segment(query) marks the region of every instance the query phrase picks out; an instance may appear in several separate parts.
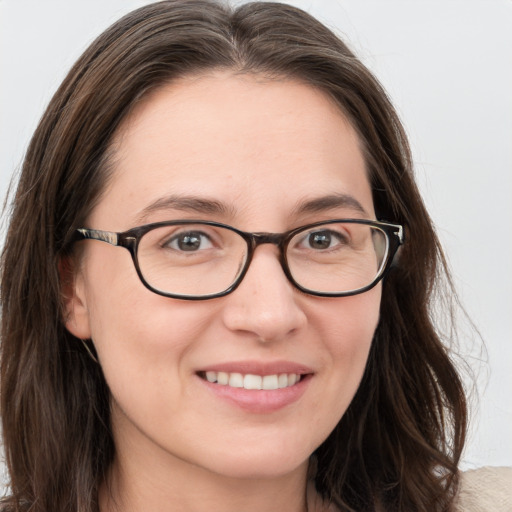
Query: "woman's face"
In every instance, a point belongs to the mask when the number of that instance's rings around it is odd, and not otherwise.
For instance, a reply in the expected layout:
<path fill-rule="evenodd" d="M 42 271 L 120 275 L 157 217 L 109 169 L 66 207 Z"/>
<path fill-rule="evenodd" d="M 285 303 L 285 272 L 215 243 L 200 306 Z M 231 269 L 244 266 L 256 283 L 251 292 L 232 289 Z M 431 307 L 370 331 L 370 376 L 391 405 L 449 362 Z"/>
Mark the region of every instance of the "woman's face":
<path fill-rule="evenodd" d="M 79 338 L 92 338 L 112 396 L 112 424 L 119 459 L 157 468 L 191 465 L 222 475 L 252 478 L 283 475 L 302 467 L 343 416 L 359 385 L 379 316 L 380 286 L 360 295 L 342 298 L 320 298 L 301 293 L 288 282 L 278 260 L 278 249 L 269 243 L 258 247 L 243 283 L 231 295 L 206 301 L 187 301 L 162 297 L 143 287 L 127 250 L 97 241 L 81 242 L 81 258 L 76 274 L 73 297 L 69 302 L 67 328 Z M 182 219 L 216 220 L 250 232 L 281 232 L 313 222 L 337 218 L 375 218 L 370 187 L 356 133 L 333 103 L 321 92 L 295 81 L 268 81 L 260 77 L 220 72 L 184 79 L 159 89 L 137 106 L 115 137 L 114 174 L 85 227 L 118 232 L 152 222 Z M 277 390 L 248 390 L 206 381 L 205 372 L 262 376 L 272 383 L 275 374 L 301 374 L 299 383 Z"/>

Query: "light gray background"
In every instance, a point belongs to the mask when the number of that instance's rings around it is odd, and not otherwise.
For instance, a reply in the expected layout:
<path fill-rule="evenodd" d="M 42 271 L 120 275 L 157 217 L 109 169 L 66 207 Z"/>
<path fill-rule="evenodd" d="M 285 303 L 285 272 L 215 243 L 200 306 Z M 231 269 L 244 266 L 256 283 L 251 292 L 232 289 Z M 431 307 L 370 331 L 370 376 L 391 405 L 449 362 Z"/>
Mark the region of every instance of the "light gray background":
<path fill-rule="evenodd" d="M 296 0 L 288 2 L 306 9 L 347 39 L 352 47 L 384 84 L 401 115 L 411 140 L 419 183 L 446 250 L 462 300 L 471 318 L 479 328 L 487 346 L 486 365 L 479 361 L 480 350 L 474 339 L 462 337 L 461 351 L 479 376 L 479 406 L 474 408 L 471 433 L 463 464 L 465 468 L 486 465 L 512 465 L 512 333 L 512 0 Z M 117 18 L 131 9 L 150 2 L 138 0 L 0 0 L 0 195 L 4 196 L 11 175 L 19 166 L 29 139 L 46 104 L 69 68 L 92 39 Z"/>

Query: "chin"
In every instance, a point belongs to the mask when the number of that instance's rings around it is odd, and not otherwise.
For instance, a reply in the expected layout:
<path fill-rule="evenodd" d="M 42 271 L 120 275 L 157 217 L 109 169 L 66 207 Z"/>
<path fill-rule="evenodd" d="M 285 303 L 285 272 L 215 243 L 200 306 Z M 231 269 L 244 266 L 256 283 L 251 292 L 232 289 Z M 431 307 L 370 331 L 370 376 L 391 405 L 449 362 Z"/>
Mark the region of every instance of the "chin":
<path fill-rule="evenodd" d="M 228 466 L 223 464 L 221 467 L 216 468 L 216 473 L 229 478 L 245 480 L 255 480 L 276 479 L 307 469 L 309 457 L 304 460 L 289 462 L 276 461 L 276 458 L 263 461 L 237 460 Z"/>
<path fill-rule="evenodd" d="M 230 453 L 225 453 L 221 460 L 216 456 L 216 460 L 208 464 L 212 472 L 231 478 L 242 479 L 257 479 L 278 478 L 297 471 L 306 470 L 309 462 L 310 452 L 306 452 L 298 447 L 292 452 L 287 453 L 275 446 L 266 446 L 264 449 L 257 445 L 253 445 L 239 449 L 231 446 Z"/>

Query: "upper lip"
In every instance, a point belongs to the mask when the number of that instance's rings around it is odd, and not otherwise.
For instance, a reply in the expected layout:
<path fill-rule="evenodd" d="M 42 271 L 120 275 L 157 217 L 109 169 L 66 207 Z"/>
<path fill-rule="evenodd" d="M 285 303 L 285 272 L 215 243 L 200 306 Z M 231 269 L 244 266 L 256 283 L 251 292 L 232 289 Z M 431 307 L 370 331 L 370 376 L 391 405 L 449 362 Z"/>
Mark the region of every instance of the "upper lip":
<path fill-rule="evenodd" d="M 297 374 L 301 375 L 313 373 L 312 369 L 305 365 L 289 361 L 274 361 L 270 362 L 256 361 L 233 361 L 231 362 L 215 363 L 198 369 L 198 373 L 209 371 L 232 373 L 250 374 L 263 376 L 267 375 L 282 374 Z"/>

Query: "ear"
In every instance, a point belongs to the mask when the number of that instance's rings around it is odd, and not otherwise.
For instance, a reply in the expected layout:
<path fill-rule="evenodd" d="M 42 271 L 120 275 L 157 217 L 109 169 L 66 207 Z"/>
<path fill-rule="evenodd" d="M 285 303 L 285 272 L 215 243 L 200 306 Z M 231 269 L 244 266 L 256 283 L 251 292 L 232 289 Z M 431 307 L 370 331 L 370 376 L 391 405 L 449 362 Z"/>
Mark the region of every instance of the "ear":
<path fill-rule="evenodd" d="M 68 331 L 76 337 L 82 339 L 91 339 L 91 334 L 90 323 L 85 291 L 85 285 L 83 273 L 79 270 L 79 264 L 76 257 L 68 256 L 60 259 L 58 267 L 60 278 L 63 309 L 63 322 Z"/>

